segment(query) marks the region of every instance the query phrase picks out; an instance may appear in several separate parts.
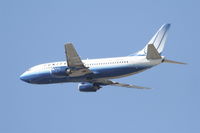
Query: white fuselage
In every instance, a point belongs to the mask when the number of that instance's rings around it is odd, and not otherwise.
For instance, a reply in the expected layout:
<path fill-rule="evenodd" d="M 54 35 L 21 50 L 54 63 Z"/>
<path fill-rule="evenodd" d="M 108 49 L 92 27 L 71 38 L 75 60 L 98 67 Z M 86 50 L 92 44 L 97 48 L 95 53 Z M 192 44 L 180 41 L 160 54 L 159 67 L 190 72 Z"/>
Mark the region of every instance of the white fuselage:
<path fill-rule="evenodd" d="M 163 59 L 152 60 L 148 60 L 147 61 L 146 56 L 128 56 L 124 57 L 106 58 L 95 59 L 92 59 L 82 60 L 85 66 L 89 68 L 94 74 L 90 75 L 89 74 L 90 78 L 98 79 L 101 78 L 105 78 L 109 79 L 123 77 L 135 74 L 145 70 L 161 63 Z M 67 63 L 66 61 L 62 61 L 60 62 L 54 62 L 37 65 L 29 69 L 24 73 L 22 74 L 20 78 L 25 80 L 26 82 L 38 84 L 61 83 L 59 82 L 78 82 L 87 81 L 88 76 L 85 76 L 71 77 L 66 74 L 66 70 L 68 69 Z"/>

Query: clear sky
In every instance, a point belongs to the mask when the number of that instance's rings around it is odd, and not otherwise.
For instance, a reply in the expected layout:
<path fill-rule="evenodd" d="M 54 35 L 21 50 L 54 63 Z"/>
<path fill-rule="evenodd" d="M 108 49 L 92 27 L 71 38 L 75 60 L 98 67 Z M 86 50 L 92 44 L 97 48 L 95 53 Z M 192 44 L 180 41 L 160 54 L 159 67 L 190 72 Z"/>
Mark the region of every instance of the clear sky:
<path fill-rule="evenodd" d="M 132 0 L 70 0 L 42 0 L 0 0 L 0 57 L 1 61 L 0 78 L 0 133 L 7 133 L 108 133 L 159 133 L 200 133 L 200 81 L 199 77 L 200 23 L 200 2 L 197 0 L 166 0 L 165 2 L 160 0 L 140 0 L 136 1 Z M 109 86 L 105 87 L 96 93 L 80 93 L 77 88 L 77 83 L 69 83 L 49 85 L 34 85 L 25 83 L 19 80 L 19 75 L 25 71 L 30 67 L 42 63 L 65 60 L 64 49 L 64 43 L 69 42 L 73 42 L 81 58 L 95 58 L 121 56 L 125 56 L 135 52 L 143 48 L 160 26 L 165 23 L 172 23 L 168 38 L 168 40 L 163 54 L 170 59 L 189 63 L 186 65 L 162 64 L 143 73 L 125 78 L 117 79 L 117 81 L 155 88 L 151 90 L 139 90 Z"/>

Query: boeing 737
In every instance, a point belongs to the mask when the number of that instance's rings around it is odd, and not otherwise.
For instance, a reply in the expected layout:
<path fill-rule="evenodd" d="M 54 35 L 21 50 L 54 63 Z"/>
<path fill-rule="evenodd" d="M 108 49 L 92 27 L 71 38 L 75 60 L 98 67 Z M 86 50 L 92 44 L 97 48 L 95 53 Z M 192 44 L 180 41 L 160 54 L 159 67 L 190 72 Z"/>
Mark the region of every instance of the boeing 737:
<path fill-rule="evenodd" d="M 142 72 L 154 66 L 158 65 L 162 63 L 166 63 L 185 64 L 185 63 L 169 60 L 162 56 L 161 55 L 162 51 L 163 51 L 167 36 L 168 31 L 170 27 L 170 24 L 164 24 L 156 33 L 143 49 L 135 53 L 128 56 L 122 57 L 106 58 L 81 60 L 74 47 L 72 43 L 68 43 L 64 45 L 66 57 L 66 61 L 47 63 L 34 66 L 29 69 L 20 76 L 20 79 L 28 83 L 37 84 L 50 84 L 54 83 L 75 82 L 79 82 L 78 89 L 83 92 L 95 92 L 104 86 L 108 85 L 115 86 L 132 88 L 143 89 L 150 89 L 147 87 L 143 87 L 135 85 L 126 84 L 113 81 L 110 79 L 114 79 L 132 75 Z"/>

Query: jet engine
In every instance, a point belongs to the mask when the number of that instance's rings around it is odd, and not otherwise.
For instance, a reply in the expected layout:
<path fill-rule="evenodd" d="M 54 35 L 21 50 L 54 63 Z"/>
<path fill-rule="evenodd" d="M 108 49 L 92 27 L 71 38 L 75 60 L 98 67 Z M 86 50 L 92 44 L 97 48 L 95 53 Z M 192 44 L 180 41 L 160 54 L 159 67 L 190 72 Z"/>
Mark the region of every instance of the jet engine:
<path fill-rule="evenodd" d="M 51 71 L 52 75 L 54 75 L 56 77 L 64 77 L 69 75 L 70 71 L 70 69 L 66 68 L 62 67 L 64 68 L 60 67 L 54 67 Z"/>
<path fill-rule="evenodd" d="M 78 86 L 79 91 L 84 92 L 95 92 L 101 88 L 98 84 L 92 83 L 80 83 Z"/>

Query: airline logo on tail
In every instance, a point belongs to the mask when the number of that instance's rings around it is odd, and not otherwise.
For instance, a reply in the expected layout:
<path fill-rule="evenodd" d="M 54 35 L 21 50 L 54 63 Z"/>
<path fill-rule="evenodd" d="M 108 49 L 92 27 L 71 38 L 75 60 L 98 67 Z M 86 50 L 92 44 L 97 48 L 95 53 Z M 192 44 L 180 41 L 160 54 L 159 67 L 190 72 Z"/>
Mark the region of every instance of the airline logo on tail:
<path fill-rule="evenodd" d="M 162 26 L 161 27 L 151 39 L 144 48 L 135 54 L 136 55 L 146 55 L 147 53 L 148 46 L 149 44 L 153 44 L 154 46 L 157 50 L 159 54 L 161 54 L 164 48 L 164 46 L 166 42 L 167 36 L 170 26 L 170 24 L 165 24 Z"/>

